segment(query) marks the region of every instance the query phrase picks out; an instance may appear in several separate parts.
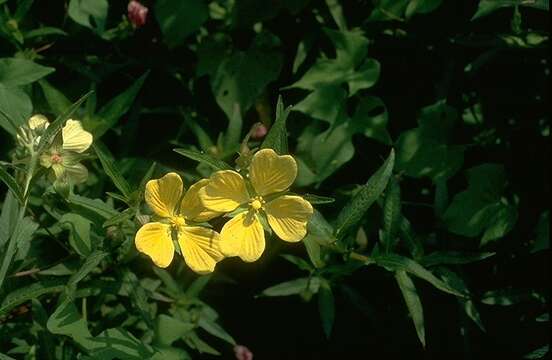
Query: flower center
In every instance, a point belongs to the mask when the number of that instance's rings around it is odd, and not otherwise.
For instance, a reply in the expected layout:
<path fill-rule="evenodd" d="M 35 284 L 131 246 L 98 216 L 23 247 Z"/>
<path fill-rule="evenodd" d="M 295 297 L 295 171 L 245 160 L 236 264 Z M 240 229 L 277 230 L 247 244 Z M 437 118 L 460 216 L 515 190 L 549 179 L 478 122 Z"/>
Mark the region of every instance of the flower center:
<path fill-rule="evenodd" d="M 173 226 L 177 227 L 186 225 L 186 223 L 184 217 L 180 216 L 175 216 L 170 218 L 170 221 Z"/>
<path fill-rule="evenodd" d="M 62 162 L 62 158 L 60 154 L 56 153 L 53 153 L 51 156 L 51 162 L 55 164 L 58 164 Z"/>
<path fill-rule="evenodd" d="M 256 211 L 262 208 L 265 202 L 261 196 L 256 196 L 249 201 L 249 205 L 252 209 Z"/>

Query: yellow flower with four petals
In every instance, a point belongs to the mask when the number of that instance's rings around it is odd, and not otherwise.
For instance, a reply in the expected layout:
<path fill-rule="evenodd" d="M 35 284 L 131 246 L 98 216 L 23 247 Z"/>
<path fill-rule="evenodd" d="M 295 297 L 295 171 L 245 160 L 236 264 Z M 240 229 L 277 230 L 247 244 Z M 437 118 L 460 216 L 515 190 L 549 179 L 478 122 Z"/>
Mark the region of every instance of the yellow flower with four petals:
<path fill-rule="evenodd" d="M 146 185 L 145 200 L 160 221 L 147 223 L 140 228 L 135 237 L 135 245 L 139 251 L 149 256 L 156 265 L 163 268 L 169 266 L 173 259 L 175 250 L 175 245 L 173 241 L 173 235 L 176 240 L 186 263 L 192 270 L 198 273 L 208 273 L 213 271 L 216 263 L 224 257 L 219 249 L 220 235 L 212 229 L 197 225 L 221 214 L 217 212 L 206 210 L 199 201 L 198 191 L 208 184 L 209 180 L 204 179 L 191 186 L 183 196 L 183 182 L 178 174 L 171 172 L 159 179 L 149 181 Z"/>
<path fill-rule="evenodd" d="M 285 194 L 297 176 L 297 164 L 291 155 L 278 156 L 273 149 L 262 149 L 253 155 L 249 168 L 248 175 L 244 178 L 240 173 L 230 170 L 218 171 L 212 175 L 207 185 L 199 191 L 199 197 L 203 205 L 210 210 L 222 213 L 232 212 L 239 208 L 244 209 L 223 226 L 220 236 L 220 249 L 225 256 L 238 256 L 246 262 L 252 262 L 258 259 L 265 249 L 265 239 L 263 226 L 260 217 L 265 215 L 269 225 L 279 238 L 289 242 L 298 242 L 305 237 L 307 230 L 307 224 L 313 213 L 312 205 L 300 196 Z"/>

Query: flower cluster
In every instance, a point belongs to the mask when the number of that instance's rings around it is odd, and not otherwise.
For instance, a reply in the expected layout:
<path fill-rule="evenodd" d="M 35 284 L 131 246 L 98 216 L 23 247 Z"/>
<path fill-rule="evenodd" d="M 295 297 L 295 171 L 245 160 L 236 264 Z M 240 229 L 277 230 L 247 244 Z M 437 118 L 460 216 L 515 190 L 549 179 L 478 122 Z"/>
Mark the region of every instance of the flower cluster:
<path fill-rule="evenodd" d="M 289 194 L 289 189 L 297 175 L 297 164 L 291 155 L 277 155 L 273 149 L 263 149 L 254 154 L 248 167 L 239 171 L 225 170 L 216 172 L 208 179 L 203 179 L 194 185 L 183 195 L 183 186 L 181 178 L 175 173 L 169 173 L 160 179 L 149 181 L 145 191 L 145 200 L 159 221 L 144 224 L 137 233 L 135 240 L 137 249 L 150 257 L 157 266 L 166 267 L 172 262 L 175 249 L 174 238 L 185 261 L 191 269 L 199 273 L 212 272 L 217 262 L 225 257 L 238 256 L 246 262 L 257 261 L 265 249 L 265 231 L 270 229 L 282 240 L 296 243 L 305 237 L 307 230 L 307 224 L 313 213 L 312 205 L 300 196 Z M 208 227 L 204 222 L 223 215 L 231 218 L 223 227 L 220 234 Z"/>
<path fill-rule="evenodd" d="M 53 181 L 55 186 L 62 185 L 77 184 L 85 182 L 88 176 L 88 171 L 80 162 L 84 157 L 84 153 L 91 145 L 93 141 L 92 134 L 83 129 L 82 123 L 78 120 L 68 119 L 61 131 L 54 139 L 47 149 L 38 154 L 40 165 L 49 170 L 49 176 Z M 30 152 L 34 152 L 39 144 L 41 136 L 49 126 L 48 119 L 43 115 L 38 114 L 31 117 L 26 125 L 21 127 L 17 139 L 20 145 L 25 148 Z"/>

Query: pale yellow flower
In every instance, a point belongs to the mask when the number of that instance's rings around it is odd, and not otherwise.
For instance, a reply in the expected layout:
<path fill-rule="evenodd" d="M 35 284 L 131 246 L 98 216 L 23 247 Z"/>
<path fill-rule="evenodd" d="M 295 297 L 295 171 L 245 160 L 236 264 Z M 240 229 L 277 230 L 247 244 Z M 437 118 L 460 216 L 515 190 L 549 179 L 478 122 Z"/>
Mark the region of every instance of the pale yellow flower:
<path fill-rule="evenodd" d="M 249 262 L 257 260 L 265 250 L 265 238 L 260 216 L 266 216 L 268 223 L 277 236 L 288 242 L 298 242 L 306 236 L 308 221 L 312 215 L 313 209 L 310 203 L 299 196 L 285 194 L 294 181 L 297 175 L 297 164 L 291 155 L 278 156 L 272 149 L 263 149 L 254 154 L 249 167 L 248 182 L 237 172 L 230 170 L 218 171 L 212 175 L 208 184 L 199 191 L 200 200 L 207 209 L 223 213 L 232 212 L 240 207 L 245 210 L 238 214 L 225 224 L 221 232 L 220 249 L 225 256 L 238 256 L 243 260 Z"/>
<path fill-rule="evenodd" d="M 194 271 L 198 273 L 208 273 L 214 271 L 215 266 L 223 257 L 219 248 L 220 236 L 216 231 L 206 227 L 194 225 L 194 223 L 206 221 L 219 215 L 219 213 L 205 209 L 201 204 L 197 195 L 199 190 L 207 184 L 209 180 L 204 179 L 192 185 L 182 198 L 183 184 L 179 175 L 173 172 L 159 179 L 149 181 L 146 186 L 145 195 L 145 201 L 157 216 L 160 221 L 148 223 L 142 226 L 136 234 L 135 241 L 136 246 L 139 251 L 149 256 L 156 265 L 163 268 L 169 266 L 173 259 L 175 250 L 173 239 L 174 234 L 186 263 Z"/>

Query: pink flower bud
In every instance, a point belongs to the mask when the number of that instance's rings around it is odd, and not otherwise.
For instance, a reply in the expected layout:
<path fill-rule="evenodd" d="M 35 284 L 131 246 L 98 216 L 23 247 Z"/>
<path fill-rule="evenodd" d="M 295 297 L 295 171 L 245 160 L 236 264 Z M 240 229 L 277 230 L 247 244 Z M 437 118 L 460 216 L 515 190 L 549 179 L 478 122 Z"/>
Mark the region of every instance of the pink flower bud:
<path fill-rule="evenodd" d="M 253 353 L 246 347 L 242 345 L 235 345 L 234 350 L 235 356 L 237 360 L 253 360 Z"/>
<path fill-rule="evenodd" d="M 251 130 L 251 138 L 254 140 L 260 140 L 265 137 L 268 131 L 267 127 L 262 123 L 258 122 L 259 123 L 254 124 Z"/>
<path fill-rule="evenodd" d="M 127 10 L 128 10 L 128 17 L 131 23 L 137 28 L 145 25 L 147 18 L 148 8 L 143 5 L 137 1 L 133 0 L 129 2 Z"/>

